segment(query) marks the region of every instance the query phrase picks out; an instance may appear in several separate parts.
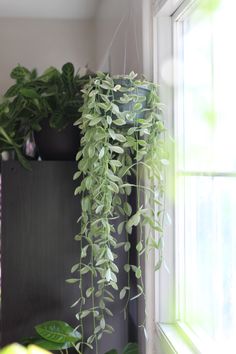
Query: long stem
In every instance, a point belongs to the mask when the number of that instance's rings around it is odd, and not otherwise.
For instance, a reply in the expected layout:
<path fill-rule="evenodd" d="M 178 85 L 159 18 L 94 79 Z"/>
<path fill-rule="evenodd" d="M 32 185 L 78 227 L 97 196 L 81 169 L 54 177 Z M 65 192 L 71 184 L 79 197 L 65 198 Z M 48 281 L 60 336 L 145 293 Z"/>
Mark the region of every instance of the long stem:
<path fill-rule="evenodd" d="M 137 184 L 136 192 L 137 204 L 138 211 L 140 209 L 141 205 L 140 199 L 141 197 L 141 192 L 142 186 L 140 185 L 141 179 L 140 172 L 141 174 L 140 167 L 139 169 L 140 165 L 139 163 L 137 166 L 136 178 Z M 143 272 L 141 271 L 140 284 L 142 288 L 143 292 L 144 302 L 145 309 L 144 314 L 144 318 L 143 325 L 145 325 L 146 321 L 146 310 L 145 291 L 143 279 Z M 140 223 L 139 228 L 138 236 L 139 236 L 138 240 L 140 241 L 144 248 L 145 246 L 145 244 L 143 244 L 143 230 L 142 223 Z M 137 259 L 137 264 L 140 269 L 141 269 L 141 256 L 139 251 L 137 251 L 138 261 Z M 136 152 L 137 154 L 139 149 L 138 142 L 138 133 L 136 133 Z M 144 186 L 143 185 L 144 188 L 149 190 L 149 188 Z M 144 165 L 146 165 L 145 162 Z"/>
<path fill-rule="evenodd" d="M 95 331 L 96 326 L 95 311 L 95 299 L 94 292 L 95 294 L 94 283 L 94 276 L 92 271 L 91 273 L 91 285 L 94 290 L 93 291 L 92 296 L 92 300 L 93 316 L 93 321 L 94 333 Z M 95 346 L 96 354 L 98 354 L 98 346 L 97 335 L 95 335 Z M 93 257 L 93 249 L 92 251 L 92 267 L 94 262 Z"/>

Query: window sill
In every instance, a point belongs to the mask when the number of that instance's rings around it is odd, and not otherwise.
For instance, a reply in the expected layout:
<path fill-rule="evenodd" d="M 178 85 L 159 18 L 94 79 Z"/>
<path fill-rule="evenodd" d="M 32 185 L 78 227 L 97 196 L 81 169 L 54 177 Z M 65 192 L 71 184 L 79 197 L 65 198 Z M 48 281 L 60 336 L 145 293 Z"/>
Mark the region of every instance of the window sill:
<path fill-rule="evenodd" d="M 160 350 L 161 354 L 196 354 L 200 353 L 198 349 L 194 346 L 182 329 L 177 325 L 172 325 L 168 324 L 158 323 L 156 326 L 156 340 L 157 348 Z"/>

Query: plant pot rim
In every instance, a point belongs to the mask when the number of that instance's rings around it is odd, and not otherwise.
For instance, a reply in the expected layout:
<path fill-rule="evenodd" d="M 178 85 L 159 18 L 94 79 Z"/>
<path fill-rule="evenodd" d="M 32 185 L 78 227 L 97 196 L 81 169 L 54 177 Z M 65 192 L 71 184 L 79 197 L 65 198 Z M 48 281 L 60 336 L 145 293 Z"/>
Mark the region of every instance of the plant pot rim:
<path fill-rule="evenodd" d="M 134 85 L 134 84 L 131 79 L 127 78 L 120 77 L 116 77 L 112 80 L 116 83 L 119 84 L 121 84 L 121 86 L 130 87 L 135 87 L 139 89 L 144 89 L 142 90 L 150 91 L 150 89 L 148 83 L 144 84 L 146 83 L 139 85 Z"/>

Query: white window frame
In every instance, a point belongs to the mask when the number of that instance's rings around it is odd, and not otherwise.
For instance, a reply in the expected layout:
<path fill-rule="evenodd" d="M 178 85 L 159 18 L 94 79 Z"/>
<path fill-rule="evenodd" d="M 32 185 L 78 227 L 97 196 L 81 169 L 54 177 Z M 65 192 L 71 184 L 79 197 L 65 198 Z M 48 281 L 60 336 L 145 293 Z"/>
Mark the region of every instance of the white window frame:
<path fill-rule="evenodd" d="M 175 242 L 177 242 L 175 235 L 175 227 L 178 227 L 175 221 L 174 208 L 173 202 L 166 200 L 166 208 L 172 221 L 170 225 L 165 227 L 165 241 L 164 256 L 165 262 L 160 271 L 156 273 L 156 317 L 155 340 L 155 352 L 159 354 L 171 354 L 175 353 L 184 354 L 196 354 L 204 352 L 204 348 L 201 348 L 201 344 L 187 326 L 182 323 L 178 322 L 178 314 L 180 310 L 177 307 L 180 302 L 175 300 L 182 296 L 179 290 L 177 274 L 183 273 L 180 268 L 184 266 L 179 260 L 184 259 L 183 255 L 176 256 Z M 153 64 L 154 80 L 160 84 L 160 91 L 161 101 L 165 103 L 165 108 L 166 126 L 171 135 L 174 136 L 174 130 L 179 128 L 174 126 L 173 112 L 177 110 L 175 105 L 179 97 L 174 96 L 173 85 L 167 86 L 160 74 L 160 69 L 164 63 L 172 58 L 176 52 L 177 48 L 174 48 L 173 31 L 174 21 L 178 19 L 178 15 L 184 13 L 182 12 L 198 0 L 158 0 L 154 1 L 153 18 L 153 41 L 154 57 Z M 174 195 L 173 176 L 175 172 L 175 166 L 169 169 L 167 177 L 167 184 L 171 195 Z M 177 77 L 173 67 L 169 67 L 172 83 L 180 83 Z M 181 93 L 181 88 L 177 91 Z"/>

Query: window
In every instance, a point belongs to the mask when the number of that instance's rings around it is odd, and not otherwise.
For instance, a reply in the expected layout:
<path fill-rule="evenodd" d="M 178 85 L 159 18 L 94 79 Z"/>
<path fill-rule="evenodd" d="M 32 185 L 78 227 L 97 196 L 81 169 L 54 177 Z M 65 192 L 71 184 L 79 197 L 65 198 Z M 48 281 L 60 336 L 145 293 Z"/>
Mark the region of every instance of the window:
<path fill-rule="evenodd" d="M 203 2 L 195 1 L 184 1 L 173 8 L 173 2 L 167 1 L 157 13 L 158 52 L 157 56 L 158 66 L 156 70 L 161 87 L 161 94 L 168 107 L 167 111 L 172 120 L 169 124 L 175 139 L 175 199 L 168 201 L 173 224 L 167 227 L 168 231 L 165 253 L 166 259 L 164 266 L 158 277 L 158 292 L 157 301 L 159 305 L 157 319 L 160 324 L 159 329 L 164 339 L 170 338 L 169 348 L 164 353 L 168 351 L 176 353 L 234 353 L 236 328 L 236 121 L 234 114 L 236 67 L 236 43 L 234 37 L 236 26 L 234 6 L 231 0 L 208 2 L 219 6 L 214 11 Z M 185 349 L 179 349 L 182 340 Z"/>

